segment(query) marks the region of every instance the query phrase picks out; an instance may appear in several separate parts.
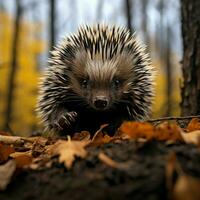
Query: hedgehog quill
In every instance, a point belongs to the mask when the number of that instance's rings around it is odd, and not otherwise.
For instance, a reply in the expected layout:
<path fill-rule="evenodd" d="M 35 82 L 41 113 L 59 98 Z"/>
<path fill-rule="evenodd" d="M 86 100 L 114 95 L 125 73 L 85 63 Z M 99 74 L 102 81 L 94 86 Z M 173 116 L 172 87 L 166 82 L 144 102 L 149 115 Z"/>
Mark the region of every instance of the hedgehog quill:
<path fill-rule="evenodd" d="M 150 57 L 145 48 L 139 41 L 135 34 L 131 34 L 126 28 L 98 24 L 94 26 L 82 26 L 76 33 L 66 37 L 51 53 L 52 55 L 49 62 L 49 65 L 42 78 L 39 88 L 39 95 L 38 99 L 37 112 L 43 123 L 47 131 L 51 131 L 60 134 L 70 134 L 84 130 L 87 130 L 93 133 L 103 124 L 109 124 L 108 132 L 114 132 L 119 125 L 125 120 L 143 120 L 147 118 L 150 112 L 154 93 L 154 84 L 155 70 L 151 63 Z"/>

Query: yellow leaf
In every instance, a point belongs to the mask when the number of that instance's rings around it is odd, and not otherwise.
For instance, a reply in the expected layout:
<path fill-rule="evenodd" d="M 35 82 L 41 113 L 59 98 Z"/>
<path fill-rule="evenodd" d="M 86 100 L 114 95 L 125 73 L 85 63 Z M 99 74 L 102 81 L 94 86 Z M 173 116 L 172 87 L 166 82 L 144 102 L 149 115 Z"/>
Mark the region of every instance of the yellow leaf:
<path fill-rule="evenodd" d="M 200 130 L 195 130 L 197 131 L 188 132 L 190 133 L 181 132 L 182 137 L 185 142 L 187 143 L 191 143 L 197 145 L 199 145 L 200 143 Z"/>
<path fill-rule="evenodd" d="M 59 157 L 59 162 L 64 164 L 66 168 L 70 169 L 75 159 L 75 156 L 83 158 L 87 155 L 87 151 L 83 148 L 88 144 L 89 144 L 89 141 L 72 141 L 70 140 L 66 141 L 62 140 L 58 140 L 54 145 L 52 145 L 50 152 L 52 156 L 54 156 L 58 155 Z"/>

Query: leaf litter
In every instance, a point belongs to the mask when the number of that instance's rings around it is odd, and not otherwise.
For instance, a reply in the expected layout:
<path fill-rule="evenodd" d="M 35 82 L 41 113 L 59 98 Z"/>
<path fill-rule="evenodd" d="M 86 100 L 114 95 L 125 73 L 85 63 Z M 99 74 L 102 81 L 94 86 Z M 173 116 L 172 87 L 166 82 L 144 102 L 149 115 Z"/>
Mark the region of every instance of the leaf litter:
<path fill-rule="evenodd" d="M 89 153 L 87 149 L 89 147 L 96 147 L 111 143 L 119 143 L 128 140 L 134 140 L 139 143 L 144 144 L 150 141 L 160 141 L 168 143 L 170 141 L 173 143 L 179 142 L 184 143 L 189 143 L 195 145 L 199 148 L 200 142 L 200 123 L 199 119 L 192 119 L 185 129 L 180 128 L 177 123 L 173 122 L 172 123 L 164 122 L 156 126 L 146 122 L 134 122 L 132 121 L 124 122 L 112 137 L 102 130 L 108 125 L 102 125 L 95 135 L 91 136 L 89 132 L 85 131 L 75 134 L 72 138 L 69 136 L 65 139 L 38 136 L 36 137 L 26 137 L 12 136 L 8 134 L 0 134 L 0 190 L 5 190 L 17 168 L 18 169 L 25 169 L 38 170 L 51 167 L 55 163 L 63 163 L 68 170 L 72 168 L 73 164 L 77 158 L 86 159 Z M 110 167 L 116 169 L 125 170 L 129 167 L 128 163 L 115 161 L 101 150 L 97 157 L 101 162 Z M 174 195 L 178 194 L 184 185 L 191 183 L 191 185 L 199 184 L 199 179 L 189 177 L 188 175 L 181 175 L 175 185 L 171 184 L 170 188 Z M 167 167 L 171 166 L 171 171 L 177 169 L 174 165 L 168 163 L 175 163 L 175 161 L 171 162 L 167 163 Z M 169 186 L 170 175 L 169 170 L 166 174 L 166 178 Z M 5 174 L 4 179 L 1 174 Z M 175 199 L 180 199 L 177 195 Z"/>

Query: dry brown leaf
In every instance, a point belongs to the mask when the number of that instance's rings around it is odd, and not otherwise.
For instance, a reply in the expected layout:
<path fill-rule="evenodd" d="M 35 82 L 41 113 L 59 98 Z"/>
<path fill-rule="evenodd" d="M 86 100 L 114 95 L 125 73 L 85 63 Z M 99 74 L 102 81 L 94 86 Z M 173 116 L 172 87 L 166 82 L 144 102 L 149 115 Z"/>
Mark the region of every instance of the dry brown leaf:
<path fill-rule="evenodd" d="M 113 137 L 110 136 L 102 132 L 103 129 L 109 125 L 107 124 L 105 124 L 101 126 L 99 130 L 95 133 L 91 141 L 90 145 L 94 145 L 96 146 L 108 143 L 112 141 Z"/>
<path fill-rule="evenodd" d="M 59 140 L 53 145 L 52 146 L 50 150 L 51 155 L 54 156 L 58 155 L 59 157 L 59 162 L 64 164 L 66 168 L 70 169 L 74 161 L 76 156 L 79 157 L 83 158 L 87 155 L 87 151 L 83 148 L 90 143 L 88 142 L 90 141 L 73 141 L 70 139 L 67 140 L 69 141 Z"/>
<path fill-rule="evenodd" d="M 183 141 L 183 139 L 181 133 L 181 128 L 175 123 L 164 122 L 155 127 L 154 139 L 155 138 L 157 140 L 164 141 L 168 140 L 177 141 Z"/>
<path fill-rule="evenodd" d="M 94 136 L 90 144 L 91 145 L 96 146 L 108 143 L 112 141 L 113 137 L 110 136 L 101 132 L 99 132 L 96 136 L 95 134 L 95 138 Z"/>
<path fill-rule="evenodd" d="M 22 168 L 28 166 L 32 163 L 32 156 L 26 155 L 22 155 L 15 158 L 15 159 L 17 167 L 18 168 Z"/>
<path fill-rule="evenodd" d="M 91 137 L 89 132 L 87 131 L 82 131 L 79 133 L 75 133 L 73 137 L 72 136 L 72 140 L 76 140 L 80 141 L 85 140 L 89 140 L 90 138 Z"/>
<path fill-rule="evenodd" d="M 0 161 L 6 161 L 11 153 L 15 152 L 15 149 L 12 147 L 8 145 L 0 143 Z"/>
<path fill-rule="evenodd" d="M 126 135 L 130 138 L 136 139 L 141 138 L 143 138 L 150 139 L 154 137 L 154 127 L 149 123 L 141 122 L 127 121 L 129 122 L 125 122 L 119 127 L 118 131 L 120 136 Z"/>
<path fill-rule="evenodd" d="M 10 153 L 10 157 L 14 158 L 14 159 L 16 162 L 17 168 L 21 168 L 25 166 L 30 165 L 32 162 L 32 158 L 33 160 L 32 156 L 32 152 L 31 151 L 28 151 L 24 152 L 15 152 L 11 154 Z"/>
<path fill-rule="evenodd" d="M 35 170 L 39 169 L 50 168 L 52 165 L 53 161 L 49 155 L 45 153 L 46 154 L 41 154 L 39 157 L 35 158 L 33 158 L 32 162 L 28 167 L 31 169 Z"/>
<path fill-rule="evenodd" d="M 198 118 L 193 118 L 190 122 L 187 127 L 187 131 L 189 132 L 197 130 L 200 130 L 200 119 Z"/>
<path fill-rule="evenodd" d="M 14 160 L 9 160 L 8 162 L 3 165 L 0 165 L 0 191 L 1 191 L 5 190 L 8 184 L 9 184 L 13 174 L 15 172 L 16 168 L 16 164 Z"/>
<path fill-rule="evenodd" d="M 129 167 L 128 163 L 120 163 L 113 160 L 105 154 L 102 152 L 100 152 L 98 156 L 99 159 L 107 165 L 113 168 L 120 169 L 128 169 Z"/>
<path fill-rule="evenodd" d="M 174 187 L 173 192 L 173 199 L 176 200 L 200 200 L 200 179 L 193 177 L 185 175 L 183 175 L 179 177 Z"/>
<path fill-rule="evenodd" d="M 200 144 L 200 130 L 195 130 L 197 131 L 188 132 L 190 133 L 181 132 L 181 134 L 183 138 L 183 140 L 187 143 L 191 143 L 199 146 Z"/>
<path fill-rule="evenodd" d="M 48 140 L 47 138 L 43 137 L 34 137 L 33 142 L 34 140 L 34 144 L 42 146 L 45 146 L 47 144 Z M 32 136 L 31 138 L 33 138 Z"/>

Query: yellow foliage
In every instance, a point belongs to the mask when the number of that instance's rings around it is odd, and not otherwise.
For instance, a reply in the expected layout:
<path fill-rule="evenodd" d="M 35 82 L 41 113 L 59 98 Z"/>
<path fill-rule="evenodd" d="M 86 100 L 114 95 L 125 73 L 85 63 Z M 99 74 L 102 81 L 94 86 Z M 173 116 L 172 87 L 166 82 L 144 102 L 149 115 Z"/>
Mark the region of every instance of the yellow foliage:
<path fill-rule="evenodd" d="M 38 68 L 37 57 L 40 53 L 44 51 L 45 43 L 38 38 L 37 35 L 41 29 L 39 25 L 33 24 L 27 24 L 22 21 L 20 25 L 20 33 L 18 51 L 18 68 L 16 76 L 15 85 L 14 99 L 13 103 L 12 122 L 10 126 L 15 133 L 22 135 L 30 133 L 38 124 L 34 110 L 35 108 L 37 93 L 37 89 L 39 73 Z M 0 129 L 2 129 L 5 118 L 6 99 L 7 93 L 7 86 L 10 69 L 12 42 L 12 36 L 13 32 L 12 27 L 13 21 L 7 13 L 1 12 L 0 15 L 0 24 L 3 28 L 0 29 L 0 39 L 1 43 L 0 48 L 0 81 L 1 79 L 0 88 Z"/>
<path fill-rule="evenodd" d="M 153 106 L 153 117 L 155 118 L 160 117 L 166 115 L 167 103 L 166 91 L 167 89 L 166 73 L 167 72 L 163 71 L 162 66 L 163 64 L 161 60 L 155 59 L 153 61 L 153 65 L 157 67 L 158 75 L 157 73 L 156 84 L 156 91 L 155 100 Z M 174 75 L 172 84 L 172 92 L 171 97 L 172 95 L 172 100 L 171 104 L 172 108 L 170 115 L 175 116 L 179 116 L 180 114 L 180 107 L 179 105 L 181 100 L 180 91 L 180 87 L 179 82 L 181 78 L 181 74 L 179 70 L 178 71 L 179 67 L 178 60 L 174 60 L 173 64 L 173 68 L 176 69 L 173 73 L 172 75 Z"/>

